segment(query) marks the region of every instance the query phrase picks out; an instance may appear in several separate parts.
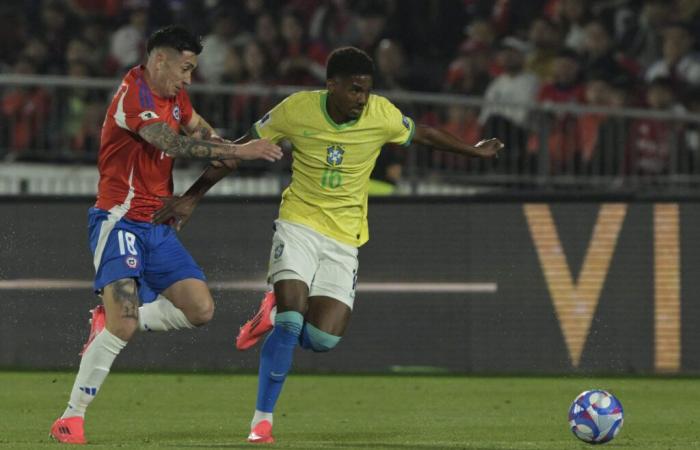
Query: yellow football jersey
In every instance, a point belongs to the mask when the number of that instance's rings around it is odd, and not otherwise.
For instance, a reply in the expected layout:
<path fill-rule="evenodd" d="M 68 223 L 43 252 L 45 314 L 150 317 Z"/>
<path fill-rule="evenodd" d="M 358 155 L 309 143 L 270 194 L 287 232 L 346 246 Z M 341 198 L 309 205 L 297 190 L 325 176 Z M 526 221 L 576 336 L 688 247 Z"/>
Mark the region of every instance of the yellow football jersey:
<path fill-rule="evenodd" d="M 359 247 L 368 240 L 367 205 L 370 175 L 383 145 L 387 143 L 409 145 L 415 131 L 414 121 L 405 116 L 386 98 L 371 94 L 361 116 L 357 120 L 337 125 L 328 114 L 326 108 L 327 90 L 300 92 L 290 95 L 253 125 L 252 134 L 276 142 L 287 139 L 293 146 L 292 181 L 282 195 L 279 218 L 311 227 L 320 233 L 344 243 Z"/>

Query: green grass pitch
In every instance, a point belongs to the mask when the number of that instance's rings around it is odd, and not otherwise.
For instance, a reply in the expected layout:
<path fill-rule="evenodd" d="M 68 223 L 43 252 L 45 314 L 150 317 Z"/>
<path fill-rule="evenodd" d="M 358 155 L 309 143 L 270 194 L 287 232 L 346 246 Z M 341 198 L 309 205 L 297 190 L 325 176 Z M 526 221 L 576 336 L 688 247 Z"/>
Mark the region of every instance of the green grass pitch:
<path fill-rule="evenodd" d="M 570 403 L 580 391 L 592 388 L 607 388 L 619 397 L 625 409 L 625 424 L 619 436 L 602 448 L 638 450 L 700 449 L 700 383 L 698 379 L 661 378 L 499 377 L 315 375 L 293 375 L 288 380 L 277 409 L 274 433 L 278 441 L 271 448 L 288 449 L 466 449 L 562 450 L 590 448 L 587 444 L 577 441 L 567 428 L 567 413 Z M 257 448 L 244 442 L 255 401 L 256 379 L 253 375 L 124 373 L 111 374 L 87 413 L 86 434 L 92 448 L 107 449 L 222 449 Z M 63 411 L 75 374 L 62 372 L 0 372 L 0 448 L 21 449 L 67 448 L 48 440 L 48 430 L 53 420 Z"/>

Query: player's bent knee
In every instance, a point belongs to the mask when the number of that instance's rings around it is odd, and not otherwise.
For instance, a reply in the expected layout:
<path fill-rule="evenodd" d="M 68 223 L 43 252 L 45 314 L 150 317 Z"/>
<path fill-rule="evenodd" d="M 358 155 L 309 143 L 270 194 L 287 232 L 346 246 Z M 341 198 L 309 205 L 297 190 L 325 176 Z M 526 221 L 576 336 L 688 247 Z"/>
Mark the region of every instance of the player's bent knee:
<path fill-rule="evenodd" d="M 306 349 L 309 349 L 315 352 L 327 352 L 335 348 L 341 339 L 341 337 L 327 333 L 319 329 L 310 323 L 307 322 L 304 327 L 301 338 L 301 346 Z"/>
<path fill-rule="evenodd" d="M 212 320 L 214 313 L 214 304 L 211 298 L 207 298 L 196 302 L 196 306 L 190 314 L 186 315 L 191 324 L 195 326 L 202 326 L 206 324 Z"/>

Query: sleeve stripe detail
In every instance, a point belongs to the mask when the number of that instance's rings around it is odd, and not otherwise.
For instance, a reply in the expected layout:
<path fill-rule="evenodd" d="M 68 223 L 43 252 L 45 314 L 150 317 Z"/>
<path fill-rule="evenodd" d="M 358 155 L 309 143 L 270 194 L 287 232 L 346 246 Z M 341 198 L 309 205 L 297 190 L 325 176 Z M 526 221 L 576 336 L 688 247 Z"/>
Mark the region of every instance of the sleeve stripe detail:
<path fill-rule="evenodd" d="M 254 139 L 260 139 L 261 137 L 257 129 L 257 123 L 254 123 L 251 128 L 250 131 L 250 132 Z"/>
<path fill-rule="evenodd" d="M 139 96 L 140 104 L 142 108 L 154 108 L 154 103 L 151 92 L 147 85 L 143 80 L 140 78 L 136 81 L 139 86 Z"/>
<path fill-rule="evenodd" d="M 416 129 L 416 127 L 415 123 L 412 119 L 407 117 L 410 121 L 411 127 L 410 134 L 407 140 L 402 144 L 401 145 L 405 147 L 407 147 L 411 145 Z"/>
<path fill-rule="evenodd" d="M 128 91 L 128 84 L 124 90 L 119 99 L 116 110 L 113 116 L 116 123 L 119 127 L 129 131 L 131 131 L 126 122 L 126 115 L 124 111 L 123 102 L 124 104 L 124 99 Z"/>

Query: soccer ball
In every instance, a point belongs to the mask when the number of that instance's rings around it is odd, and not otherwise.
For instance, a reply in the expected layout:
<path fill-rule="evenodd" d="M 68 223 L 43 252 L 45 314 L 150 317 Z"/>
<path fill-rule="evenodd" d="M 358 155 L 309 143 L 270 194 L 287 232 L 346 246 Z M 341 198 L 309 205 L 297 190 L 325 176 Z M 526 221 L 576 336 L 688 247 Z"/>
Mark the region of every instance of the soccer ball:
<path fill-rule="evenodd" d="M 619 432 L 623 424 L 623 410 L 622 405 L 614 395 L 604 390 L 590 390 L 579 394 L 573 402 L 570 408 L 568 417 L 571 430 L 578 439 L 591 444 L 600 444 L 611 441 Z"/>

